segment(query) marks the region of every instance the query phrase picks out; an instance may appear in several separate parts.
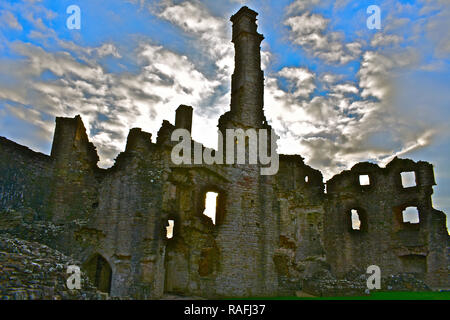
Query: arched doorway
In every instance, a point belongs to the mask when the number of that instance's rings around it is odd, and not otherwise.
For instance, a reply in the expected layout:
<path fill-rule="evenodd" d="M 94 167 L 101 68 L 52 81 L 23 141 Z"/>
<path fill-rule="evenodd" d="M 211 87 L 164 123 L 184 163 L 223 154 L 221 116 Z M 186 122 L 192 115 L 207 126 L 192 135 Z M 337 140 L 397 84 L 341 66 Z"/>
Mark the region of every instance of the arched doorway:
<path fill-rule="evenodd" d="M 103 292 L 110 293 L 111 285 L 112 274 L 112 270 L 109 264 L 105 258 L 99 254 L 95 254 L 83 264 L 83 268 L 86 272 L 89 278 L 98 289 Z"/>

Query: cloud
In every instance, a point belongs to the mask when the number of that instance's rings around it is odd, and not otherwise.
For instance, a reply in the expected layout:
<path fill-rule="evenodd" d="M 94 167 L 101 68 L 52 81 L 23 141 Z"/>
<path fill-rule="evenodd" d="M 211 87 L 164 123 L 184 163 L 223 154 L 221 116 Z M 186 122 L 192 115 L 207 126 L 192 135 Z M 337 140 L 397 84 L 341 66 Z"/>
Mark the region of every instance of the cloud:
<path fill-rule="evenodd" d="M 229 17 L 215 16 L 199 1 L 187 1 L 177 2 L 165 0 L 157 7 L 150 6 L 150 11 L 156 16 L 169 22 L 183 31 L 189 38 L 195 51 L 196 65 L 212 78 L 219 82 L 215 92 L 206 100 L 194 105 L 194 112 L 193 137 L 209 147 L 217 147 L 217 137 L 216 127 L 219 116 L 229 109 L 230 101 L 230 79 L 234 69 L 234 49 L 231 40 L 231 32 Z M 270 52 L 264 51 L 261 54 L 261 61 L 263 66 L 270 61 Z"/>
<path fill-rule="evenodd" d="M 233 46 L 230 40 L 228 21 L 223 17 L 217 17 L 211 14 L 202 3 L 195 1 L 184 1 L 180 3 L 175 3 L 167 0 L 162 2 L 158 9 L 150 7 L 151 11 L 160 18 L 164 19 L 179 27 L 188 34 L 194 36 L 194 41 L 198 44 L 197 48 L 205 53 L 207 58 L 210 62 L 214 62 L 218 69 L 216 70 L 224 77 L 228 77 L 231 75 L 234 58 Z"/>
<path fill-rule="evenodd" d="M 428 19 L 425 29 L 428 38 L 432 41 L 435 46 L 435 53 L 438 58 L 450 58 L 450 34 L 448 31 L 450 28 L 450 6 L 448 2 L 442 1 L 426 1 L 426 5 L 424 6 L 423 10 L 438 10 L 438 14 L 434 15 L 432 19 Z"/>
<path fill-rule="evenodd" d="M 371 96 L 381 100 L 386 98 L 392 93 L 393 87 L 389 75 L 393 74 L 395 69 L 408 68 L 418 66 L 419 62 L 419 57 L 416 51 L 412 48 L 408 48 L 396 53 L 391 52 L 389 56 L 376 51 L 366 51 L 363 56 L 363 59 L 358 75 L 360 79 L 359 86 L 363 89 L 361 95 L 364 98 Z"/>
<path fill-rule="evenodd" d="M 330 32 L 327 30 L 329 21 L 319 14 L 305 12 L 300 15 L 288 17 L 284 24 L 290 28 L 290 40 L 294 43 L 304 48 L 308 53 L 329 63 L 345 64 L 359 57 L 361 50 L 361 45 L 359 42 L 343 43 L 343 34 L 339 32 Z"/>
<path fill-rule="evenodd" d="M 88 61 L 79 61 L 67 52 L 47 52 L 42 48 L 28 43 L 14 42 L 11 47 L 24 57 L 19 67 L 12 71 L 12 76 L 17 78 L 17 85 L 11 87 L 1 86 L 0 91 L 1 99 L 19 104 L 18 107 L 8 108 L 7 112 L 25 121 L 36 124 L 36 118 L 43 115 L 58 116 L 72 116 L 81 114 L 92 140 L 98 148 L 101 159 L 100 166 L 110 166 L 115 155 L 123 149 L 128 130 L 134 126 L 140 126 L 156 134 L 163 119 L 173 119 L 175 108 L 180 104 L 198 104 L 213 93 L 219 81 L 207 79 L 186 56 L 180 55 L 162 47 L 141 42 L 136 50 L 136 58 L 140 64 L 140 70 L 137 74 L 125 73 L 109 73 L 93 58 Z M 43 80 L 39 77 L 45 72 L 51 72 L 56 79 Z M 26 106 L 33 106 L 33 117 L 24 116 Z M 91 52 L 102 52 L 102 45 Z"/>
<path fill-rule="evenodd" d="M 392 45 L 396 45 L 400 43 L 402 41 L 402 37 L 399 36 L 394 34 L 384 34 L 381 32 L 377 32 L 374 36 L 371 41 L 370 44 L 372 47 L 376 47 Z"/>
<path fill-rule="evenodd" d="M 289 15 L 304 11 L 309 9 L 320 4 L 320 0 L 296 0 L 287 7 L 286 10 L 287 14 Z"/>
<path fill-rule="evenodd" d="M 402 156 L 431 144 L 436 132 L 425 120 L 415 118 L 414 114 L 403 114 L 396 104 L 397 77 L 406 71 L 413 70 L 420 65 L 419 56 L 413 48 L 406 47 L 393 51 L 365 51 L 362 55 L 362 61 L 355 81 L 345 80 L 342 75 L 327 72 L 318 76 L 305 68 L 286 68 L 266 79 L 265 94 L 265 108 L 267 117 L 281 138 L 279 142 L 279 153 L 299 153 L 306 158 L 306 163 L 322 170 L 326 179 L 358 162 L 370 160 L 384 165 L 396 156 Z M 280 86 L 279 77 L 288 79 L 291 86 L 286 88 Z M 316 23 L 308 30 L 321 29 L 321 23 Z M 319 87 L 323 92 L 315 96 L 310 94 Z"/>
<path fill-rule="evenodd" d="M 11 107 L 4 107 L 2 113 L 45 128 L 46 132 L 52 129 L 53 123 L 36 121 L 39 119 L 81 114 L 91 139 L 97 147 L 101 160 L 99 165 L 105 167 L 112 165 L 114 157 L 123 150 L 129 128 L 137 126 L 153 133 L 154 139 L 163 119 L 173 120 L 177 106 L 184 103 L 195 107 L 193 136 L 211 147 L 218 143 L 215 137 L 217 119 L 229 105 L 228 87 L 234 59 L 232 46 L 227 35 L 226 20 L 212 16 L 200 3 L 171 4 L 166 0 L 157 15 L 178 25 L 187 33 L 191 33 L 208 59 L 215 62 L 216 72 L 205 72 L 198 67 L 202 59 L 194 62 L 186 55 L 169 50 L 145 37 L 140 37 L 132 54 L 127 53 L 125 58 L 138 64 L 137 72 L 108 72 L 102 61 L 107 56 L 120 60 L 124 57 L 113 42 L 105 42 L 93 47 L 81 46 L 71 41 L 61 39 L 45 24 L 55 16 L 51 11 L 37 7 L 30 7 L 23 13 L 34 28 L 30 33 L 32 37 L 40 37 L 41 46 L 19 41 L 7 43 L 11 50 L 22 57 L 18 60 L 0 60 L 1 69 L 0 76 L 0 100 Z M 190 13 L 191 21 L 183 15 L 187 9 Z M 32 117 L 25 114 L 33 110 Z M 4 82 L 6 75 L 10 83 Z M 49 45 L 56 42 L 57 47 Z M 148 3 L 141 2 L 142 7 Z M 36 13 L 41 12 L 42 18 Z"/>
<path fill-rule="evenodd" d="M 288 80 L 291 84 L 292 89 L 292 93 L 294 97 L 307 97 L 313 92 L 316 87 L 315 82 L 315 75 L 310 71 L 306 68 L 285 67 L 278 72 L 278 76 L 282 77 Z"/>
<path fill-rule="evenodd" d="M 41 129 L 40 133 L 44 139 L 48 139 L 52 137 L 52 123 L 48 121 L 42 119 L 40 112 L 36 110 L 28 108 L 18 105 L 13 106 L 9 104 L 6 104 L 6 108 L 10 113 L 15 115 L 16 117 L 25 121 L 30 121 L 36 126 Z"/>
<path fill-rule="evenodd" d="M 12 13 L 8 11 L 3 10 L 1 11 L 0 12 L 0 25 L 4 25 L 12 29 L 19 30 L 20 32 L 23 28 L 22 26 L 17 19 Z"/>
<path fill-rule="evenodd" d="M 88 47 L 58 38 L 57 34 L 45 25 L 53 16 L 50 11 L 40 21 L 37 14 L 27 15 L 34 27 L 34 36 L 52 40 L 57 47 L 48 47 L 45 40 L 40 46 L 18 41 L 7 45 L 22 57 L 19 61 L 0 59 L 0 98 L 7 105 L 1 112 L 43 127 L 42 136 L 48 137 L 53 128 L 52 117 L 82 115 L 91 139 L 98 149 L 103 167 L 110 166 L 118 152 L 123 151 L 128 129 L 137 126 L 156 134 L 163 119 L 174 120 L 175 110 L 180 103 L 194 106 L 193 137 L 211 147 L 216 145 L 216 127 L 218 117 L 230 107 L 230 79 L 234 65 L 234 54 L 228 18 L 214 15 L 200 1 L 163 1 L 157 6 L 135 0 L 141 11 L 144 7 L 157 17 L 176 26 L 191 45 L 182 52 L 167 49 L 163 43 L 157 44 L 145 36 L 136 42 L 133 53 L 124 52 L 120 44 L 107 41 Z M 353 78 L 327 67 L 312 70 L 304 66 L 283 65 L 280 70 L 265 73 L 265 110 L 267 118 L 280 136 L 279 152 L 302 154 L 309 164 L 323 171 L 326 179 L 358 162 L 367 160 L 384 163 L 396 155 L 403 155 L 431 144 L 436 132 L 429 123 L 410 114 L 400 113 L 395 97 L 398 75 L 421 66 L 420 55 L 414 46 L 404 46 L 395 28 L 387 33 L 377 33 L 370 41 L 371 47 L 366 47 L 363 40 L 347 42 L 343 34 L 329 29 L 329 19 L 310 10 L 324 2 L 314 1 L 296 1 L 287 11 L 288 15 L 284 23 L 289 27 L 291 43 L 301 46 L 312 56 L 341 66 L 356 59 L 362 62 Z M 110 72 L 103 61 L 106 56 L 122 63 L 133 61 L 138 67 L 133 71 Z M 262 51 L 263 69 L 272 62 L 272 52 Z M 8 82 L 1 83 L 3 75 L 9 75 Z M 342 7 L 346 4 L 345 0 L 337 4 Z"/>

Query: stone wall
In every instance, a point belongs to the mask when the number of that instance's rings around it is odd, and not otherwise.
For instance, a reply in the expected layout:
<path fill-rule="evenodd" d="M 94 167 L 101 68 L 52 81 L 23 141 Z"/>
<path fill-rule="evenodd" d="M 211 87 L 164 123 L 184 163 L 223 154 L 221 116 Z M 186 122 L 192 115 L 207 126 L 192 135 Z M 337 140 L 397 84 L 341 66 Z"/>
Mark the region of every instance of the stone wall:
<path fill-rule="evenodd" d="M 79 114 L 73 118 L 56 118 L 56 124 L 54 138 L 52 146 L 51 154 L 54 164 L 53 172 L 54 176 L 51 188 L 52 192 L 51 197 L 51 210 L 52 220 L 57 223 L 63 223 L 68 220 L 72 220 L 80 218 L 84 219 L 90 216 L 98 203 L 97 193 L 98 187 L 98 181 L 95 176 L 100 171 L 97 167 L 97 163 L 99 159 L 95 148 L 93 144 L 89 142 L 84 125 Z"/>
<path fill-rule="evenodd" d="M 0 208 L 29 208 L 33 215 L 39 214 L 43 218 L 50 215 L 48 204 L 51 193 L 50 184 L 53 174 L 53 161 L 49 156 L 35 152 L 26 147 L 22 146 L 3 137 L 0 137 Z"/>
<path fill-rule="evenodd" d="M 15 147 L 8 154 L 23 158 L 23 153 L 30 154 L 23 162 L 25 168 L 37 167 L 35 177 L 22 185 L 8 184 L 2 188 L 30 190 L 31 195 L 41 190 L 50 190 L 43 203 L 12 201 L 2 208 L 0 223 L 2 232 L 11 232 L 22 238 L 44 243 L 78 259 L 87 273 L 102 287 L 105 277 L 97 279 L 93 271 L 93 261 L 104 261 L 111 278 L 108 290 L 113 297 L 159 298 L 166 294 L 208 297 L 231 297 L 292 295 L 301 289 L 322 295 L 328 292 L 355 292 L 361 288 L 345 279 L 352 273 L 363 275 L 368 265 L 380 265 L 383 274 L 400 274 L 408 270 L 433 287 L 448 287 L 448 234 L 445 228 L 445 216 L 431 207 L 432 186 L 434 182 L 431 164 L 395 159 L 384 169 L 372 164 L 362 163 L 328 181 L 328 194 L 324 194 L 324 186 L 320 172 L 304 164 L 300 156 L 280 155 L 280 169 L 276 176 L 261 176 L 258 165 L 175 165 L 169 160 L 172 143 L 169 136 L 176 127 L 164 121 L 155 144 L 151 142 L 151 135 L 137 128 L 130 131 L 125 151 L 118 156 L 112 169 L 102 170 L 91 166 L 85 152 L 78 153 L 79 162 L 58 160 L 51 156 L 38 155 L 9 141 L 2 144 Z M 45 215 L 45 208 L 59 205 L 60 199 L 51 197 L 53 185 L 69 189 L 68 179 L 52 172 L 81 166 L 79 189 L 92 180 L 88 188 L 86 208 L 72 215 L 61 215 L 55 222 L 54 215 Z M 203 214 L 205 194 L 209 191 L 219 192 L 217 224 Z M 400 221 L 399 213 L 407 204 L 419 207 L 420 224 L 411 226 Z M 353 208 L 360 209 L 362 226 L 360 231 L 350 230 L 349 211 Z M 417 186 L 405 189 L 401 185 L 401 171 L 415 171 Z M 166 231 L 168 220 L 175 220 L 174 238 L 167 240 Z M 371 185 L 361 186 L 358 180 L 360 175 L 369 175 Z M 13 168 L 2 172 L 7 178 L 17 169 Z M 3 168 L 14 165 L 4 156 Z M 44 188 L 33 182 L 48 179 Z M 64 205 L 71 209 L 69 198 Z M 18 173 L 26 170 L 18 165 Z M 87 138 L 82 145 L 89 146 Z"/>
<path fill-rule="evenodd" d="M 325 272 L 329 267 L 326 262 L 322 236 L 323 232 L 324 202 L 324 187 L 322 173 L 304 164 L 303 159 L 297 155 L 280 155 L 280 168 L 276 178 L 275 188 L 277 195 L 279 218 L 279 238 L 274 257 L 278 273 L 280 290 L 283 295 L 294 295 L 295 291 L 301 289 L 304 281 L 314 276 L 318 273 Z"/>
<path fill-rule="evenodd" d="M 329 180 L 325 194 L 322 174 L 304 163 L 303 158 L 297 155 L 280 155 L 279 172 L 275 175 L 261 175 L 259 164 L 187 164 L 175 165 L 171 160 L 171 151 L 176 142 L 170 141 L 174 129 L 184 128 L 191 132 L 193 107 L 182 105 L 176 110 L 175 125 L 164 119 L 155 143 L 151 142 L 151 134 L 136 128 L 130 130 L 126 147 L 110 169 L 98 169 L 96 149 L 89 139 L 80 116 L 72 118 L 57 118 L 51 156 L 38 153 L 0 137 L 0 233 L 8 232 L 21 239 L 42 243 L 80 261 L 81 266 L 97 288 L 115 297 L 155 299 L 171 294 L 211 298 L 292 295 L 300 289 L 318 295 L 363 292 L 366 267 L 374 264 L 381 267 L 383 277 L 408 273 L 400 279 L 418 279 L 433 287 L 448 287 L 448 254 L 449 238 L 443 213 L 432 208 L 431 197 L 435 183 L 431 164 L 396 158 L 385 169 L 369 163 L 361 163 Z M 236 66 L 232 80 L 231 110 L 220 117 L 218 126 L 224 137 L 227 129 L 271 129 L 265 118 L 263 108 L 263 75 L 260 65 L 260 43 L 263 38 L 256 30 L 256 12 L 244 7 L 233 18 L 233 40 L 236 51 Z M 217 192 L 216 223 L 203 214 L 205 207 L 205 195 L 208 191 Z M 403 223 L 402 210 L 409 206 L 418 207 L 420 224 Z M 415 187 L 403 187 L 401 177 L 403 171 L 415 172 Z M 351 209 L 358 211 L 361 226 L 359 230 L 352 229 Z M 166 228 L 170 219 L 174 221 L 173 238 L 166 238 Z M 364 186 L 358 182 L 361 175 L 368 176 L 370 183 Z M 202 150 L 205 146 L 191 142 Z"/>
<path fill-rule="evenodd" d="M 384 169 L 370 163 L 360 163 L 336 176 L 327 182 L 328 194 L 326 208 L 324 236 L 328 259 L 335 274 L 341 277 L 352 270 L 360 268 L 362 270 L 371 265 L 378 265 L 384 273 L 393 274 L 404 272 L 410 272 L 427 281 L 430 286 L 449 286 L 446 247 L 449 240 L 444 213 L 432 208 L 431 196 L 433 192 L 434 178 L 432 166 L 425 162 L 415 162 L 411 160 L 394 158 Z M 420 223 L 403 222 L 402 212 L 407 207 L 418 207 Z M 405 187 L 402 183 L 401 172 L 414 172 L 416 178 L 411 187 Z M 360 230 L 352 230 L 351 209 L 358 211 L 361 223 Z M 369 175 L 370 185 L 361 185 L 359 179 L 360 175 Z"/>
<path fill-rule="evenodd" d="M 70 274 L 67 273 L 67 267 L 71 265 L 81 265 L 78 261 L 66 256 L 59 252 L 39 243 L 32 242 L 19 239 L 7 234 L 0 234 L 0 299 L 5 300 L 25 300 L 32 299 L 59 300 L 63 299 L 78 300 L 107 299 L 107 295 L 98 292 L 83 272 L 81 274 L 81 290 L 69 290 L 65 284 Z"/>

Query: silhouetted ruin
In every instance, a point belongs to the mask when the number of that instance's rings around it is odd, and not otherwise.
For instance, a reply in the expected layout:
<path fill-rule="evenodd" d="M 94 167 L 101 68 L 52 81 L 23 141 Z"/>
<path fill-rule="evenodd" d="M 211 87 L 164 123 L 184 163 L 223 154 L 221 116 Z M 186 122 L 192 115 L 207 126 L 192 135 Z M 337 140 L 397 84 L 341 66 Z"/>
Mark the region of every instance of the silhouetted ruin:
<path fill-rule="evenodd" d="M 223 297 L 259 297 L 296 295 L 297 290 L 319 295 L 364 293 L 367 266 L 376 265 L 381 269 L 383 290 L 392 279 L 404 279 L 397 289 L 414 290 L 414 283 L 433 288 L 449 288 L 449 237 L 444 213 L 433 208 L 431 198 L 435 182 L 432 164 L 395 158 L 384 169 L 373 163 L 360 163 L 328 180 L 326 193 L 321 172 L 305 164 L 300 155 L 280 155 L 278 173 L 274 175 L 260 175 L 260 164 L 236 165 L 174 165 L 171 160 L 171 133 L 179 127 L 191 131 L 193 108 L 182 104 L 176 111 L 175 125 L 164 120 L 154 144 L 151 140 L 151 134 L 136 128 L 130 130 L 125 151 L 119 154 L 112 168 L 102 169 L 96 165 L 99 159 L 95 147 L 89 140 L 81 117 L 56 119 L 56 127 L 50 156 L 32 151 L 5 138 L 0 137 L 0 231 L 21 239 L 46 245 L 76 259 L 93 284 L 100 290 L 116 297 L 158 299 L 167 294 L 212 298 Z M 218 128 L 222 132 L 227 129 L 271 129 L 265 117 L 263 107 L 264 76 L 260 64 L 260 44 L 264 37 L 257 32 L 256 12 L 244 7 L 231 17 L 235 50 L 235 69 L 232 78 L 231 109 L 220 117 Z M 218 193 L 215 224 L 204 212 L 207 192 Z M 410 207 L 417 212 L 416 221 L 406 222 L 402 213 Z M 402 175 L 406 172 L 415 179 L 411 186 L 402 184 Z M 173 234 L 167 237 L 169 219 L 173 225 Z M 359 226 L 353 226 L 353 220 L 359 220 Z"/>

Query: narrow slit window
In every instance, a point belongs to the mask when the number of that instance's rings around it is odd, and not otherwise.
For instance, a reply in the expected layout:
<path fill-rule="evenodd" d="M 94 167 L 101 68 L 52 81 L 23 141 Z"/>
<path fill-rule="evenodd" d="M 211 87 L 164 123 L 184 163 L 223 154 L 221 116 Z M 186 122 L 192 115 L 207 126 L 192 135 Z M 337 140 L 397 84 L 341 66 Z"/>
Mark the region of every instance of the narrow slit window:
<path fill-rule="evenodd" d="M 203 213 L 205 215 L 211 218 L 213 222 L 214 225 L 216 222 L 217 201 L 218 193 L 214 192 L 208 192 L 206 193 L 205 204 L 205 209 Z"/>
<path fill-rule="evenodd" d="M 305 176 L 305 182 L 308 183 L 309 181 L 309 176 Z"/>
<path fill-rule="evenodd" d="M 401 172 L 401 179 L 403 188 L 413 187 L 416 186 L 416 178 L 415 173 L 414 171 L 410 171 L 408 172 Z"/>
<path fill-rule="evenodd" d="M 406 223 L 417 224 L 420 222 L 419 213 L 417 207 L 416 207 L 410 206 L 412 207 L 408 207 L 403 210 L 402 215 L 403 219 L 403 223 Z"/>
<path fill-rule="evenodd" d="M 370 185 L 370 179 L 369 175 L 360 175 L 359 178 L 359 182 L 361 186 L 366 186 Z"/>
<path fill-rule="evenodd" d="M 168 226 L 166 228 L 167 233 L 166 234 L 167 239 L 169 239 L 173 238 L 174 224 L 174 220 L 168 220 Z"/>
<path fill-rule="evenodd" d="M 357 210 L 356 209 L 352 209 L 351 212 L 351 216 L 352 230 L 356 230 L 359 231 L 361 227 L 361 222 L 359 214 Z"/>

